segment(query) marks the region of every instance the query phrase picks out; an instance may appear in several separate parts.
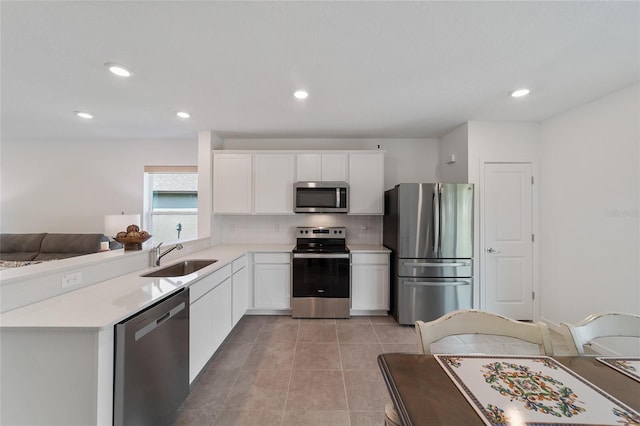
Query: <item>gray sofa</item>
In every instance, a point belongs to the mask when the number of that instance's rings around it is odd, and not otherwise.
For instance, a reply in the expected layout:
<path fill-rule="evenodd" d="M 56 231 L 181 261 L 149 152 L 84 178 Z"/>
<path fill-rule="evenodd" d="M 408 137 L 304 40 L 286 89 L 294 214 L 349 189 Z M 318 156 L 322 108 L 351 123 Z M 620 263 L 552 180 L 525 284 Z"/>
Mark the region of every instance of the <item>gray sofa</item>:
<path fill-rule="evenodd" d="M 99 252 L 101 241 L 109 241 L 108 237 L 103 234 L 32 233 L 16 234 L 5 233 L 0 235 L 0 261 L 36 262 L 67 258 Z"/>

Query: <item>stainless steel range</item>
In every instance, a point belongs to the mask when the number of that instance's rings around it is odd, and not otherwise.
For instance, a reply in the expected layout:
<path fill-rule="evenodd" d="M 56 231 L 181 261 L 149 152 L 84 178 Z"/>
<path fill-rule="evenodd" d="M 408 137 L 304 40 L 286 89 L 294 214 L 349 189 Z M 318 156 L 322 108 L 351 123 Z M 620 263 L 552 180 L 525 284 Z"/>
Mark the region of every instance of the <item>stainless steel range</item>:
<path fill-rule="evenodd" d="M 296 230 L 297 244 L 292 254 L 292 296 L 291 300 L 292 314 L 293 318 L 350 318 L 350 259 L 349 250 L 346 245 L 346 229 L 342 227 L 298 227 Z"/>

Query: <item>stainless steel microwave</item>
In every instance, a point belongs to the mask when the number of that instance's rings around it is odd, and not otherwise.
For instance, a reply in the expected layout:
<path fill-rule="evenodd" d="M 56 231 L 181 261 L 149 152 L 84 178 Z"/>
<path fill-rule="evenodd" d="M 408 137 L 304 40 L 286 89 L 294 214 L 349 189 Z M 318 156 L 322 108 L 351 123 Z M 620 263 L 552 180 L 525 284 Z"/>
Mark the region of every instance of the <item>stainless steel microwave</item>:
<path fill-rule="evenodd" d="M 348 184 L 345 182 L 298 182 L 294 184 L 294 212 L 299 213 L 348 213 Z"/>

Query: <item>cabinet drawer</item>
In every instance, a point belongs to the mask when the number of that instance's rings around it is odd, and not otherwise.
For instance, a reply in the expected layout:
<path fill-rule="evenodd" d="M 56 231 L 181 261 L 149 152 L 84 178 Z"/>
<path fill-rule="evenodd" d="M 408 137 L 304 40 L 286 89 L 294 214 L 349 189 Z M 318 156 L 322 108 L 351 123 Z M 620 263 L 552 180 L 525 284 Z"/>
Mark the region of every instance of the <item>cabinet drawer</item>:
<path fill-rule="evenodd" d="M 361 264 L 367 265 L 368 264 L 389 264 L 389 255 L 385 253 L 352 253 L 352 264 L 356 265 Z"/>
<path fill-rule="evenodd" d="M 233 261 L 231 267 L 232 265 L 232 273 L 235 273 L 241 269 L 247 266 L 247 256 L 245 255 Z"/>
<path fill-rule="evenodd" d="M 286 263 L 286 264 L 290 263 L 291 253 L 286 252 L 284 253 L 254 253 L 254 263 L 270 263 L 281 264 Z"/>
<path fill-rule="evenodd" d="M 228 264 L 220 269 L 190 285 L 190 302 L 192 303 L 224 281 L 231 276 L 231 264 Z"/>

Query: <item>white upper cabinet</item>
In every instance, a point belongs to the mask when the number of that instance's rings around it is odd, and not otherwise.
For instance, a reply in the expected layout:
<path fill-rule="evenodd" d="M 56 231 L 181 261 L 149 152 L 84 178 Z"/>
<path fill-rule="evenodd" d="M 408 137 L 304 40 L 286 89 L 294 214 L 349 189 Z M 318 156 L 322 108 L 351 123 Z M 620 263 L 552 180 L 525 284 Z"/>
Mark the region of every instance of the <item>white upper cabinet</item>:
<path fill-rule="evenodd" d="M 295 158 L 293 154 L 256 154 L 254 158 L 254 199 L 255 205 L 254 212 L 258 214 L 289 214 L 293 213 L 293 188 L 295 173 Z"/>
<path fill-rule="evenodd" d="M 349 156 L 349 214 L 363 214 L 380 215 L 384 214 L 384 153 L 351 153 Z"/>
<path fill-rule="evenodd" d="M 297 154 L 296 157 L 297 166 L 296 179 L 298 181 L 322 181 L 322 167 L 321 154 Z"/>
<path fill-rule="evenodd" d="M 294 183 L 298 181 L 330 181 L 347 182 L 349 186 L 349 214 L 376 215 L 384 215 L 384 151 L 348 151 L 342 152 L 328 151 L 324 152 L 284 151 L 213 151 L 213 214 L 293 214 Z"/>
<path fill-rule="evenodd" d="M 248 214 L 252 213 L 252 196 L 253 192 L 252 181 L 252 154 L 235 154 L 215 153 L 213 161 L 213 212 L 221 214 Z"/>
<path fill-rule="evenodd" d="M 347 161 L 348 155 L 339 153 L 305 153 L 296 155 L 297 166 L 296 181 L 347 181 Z"/>

